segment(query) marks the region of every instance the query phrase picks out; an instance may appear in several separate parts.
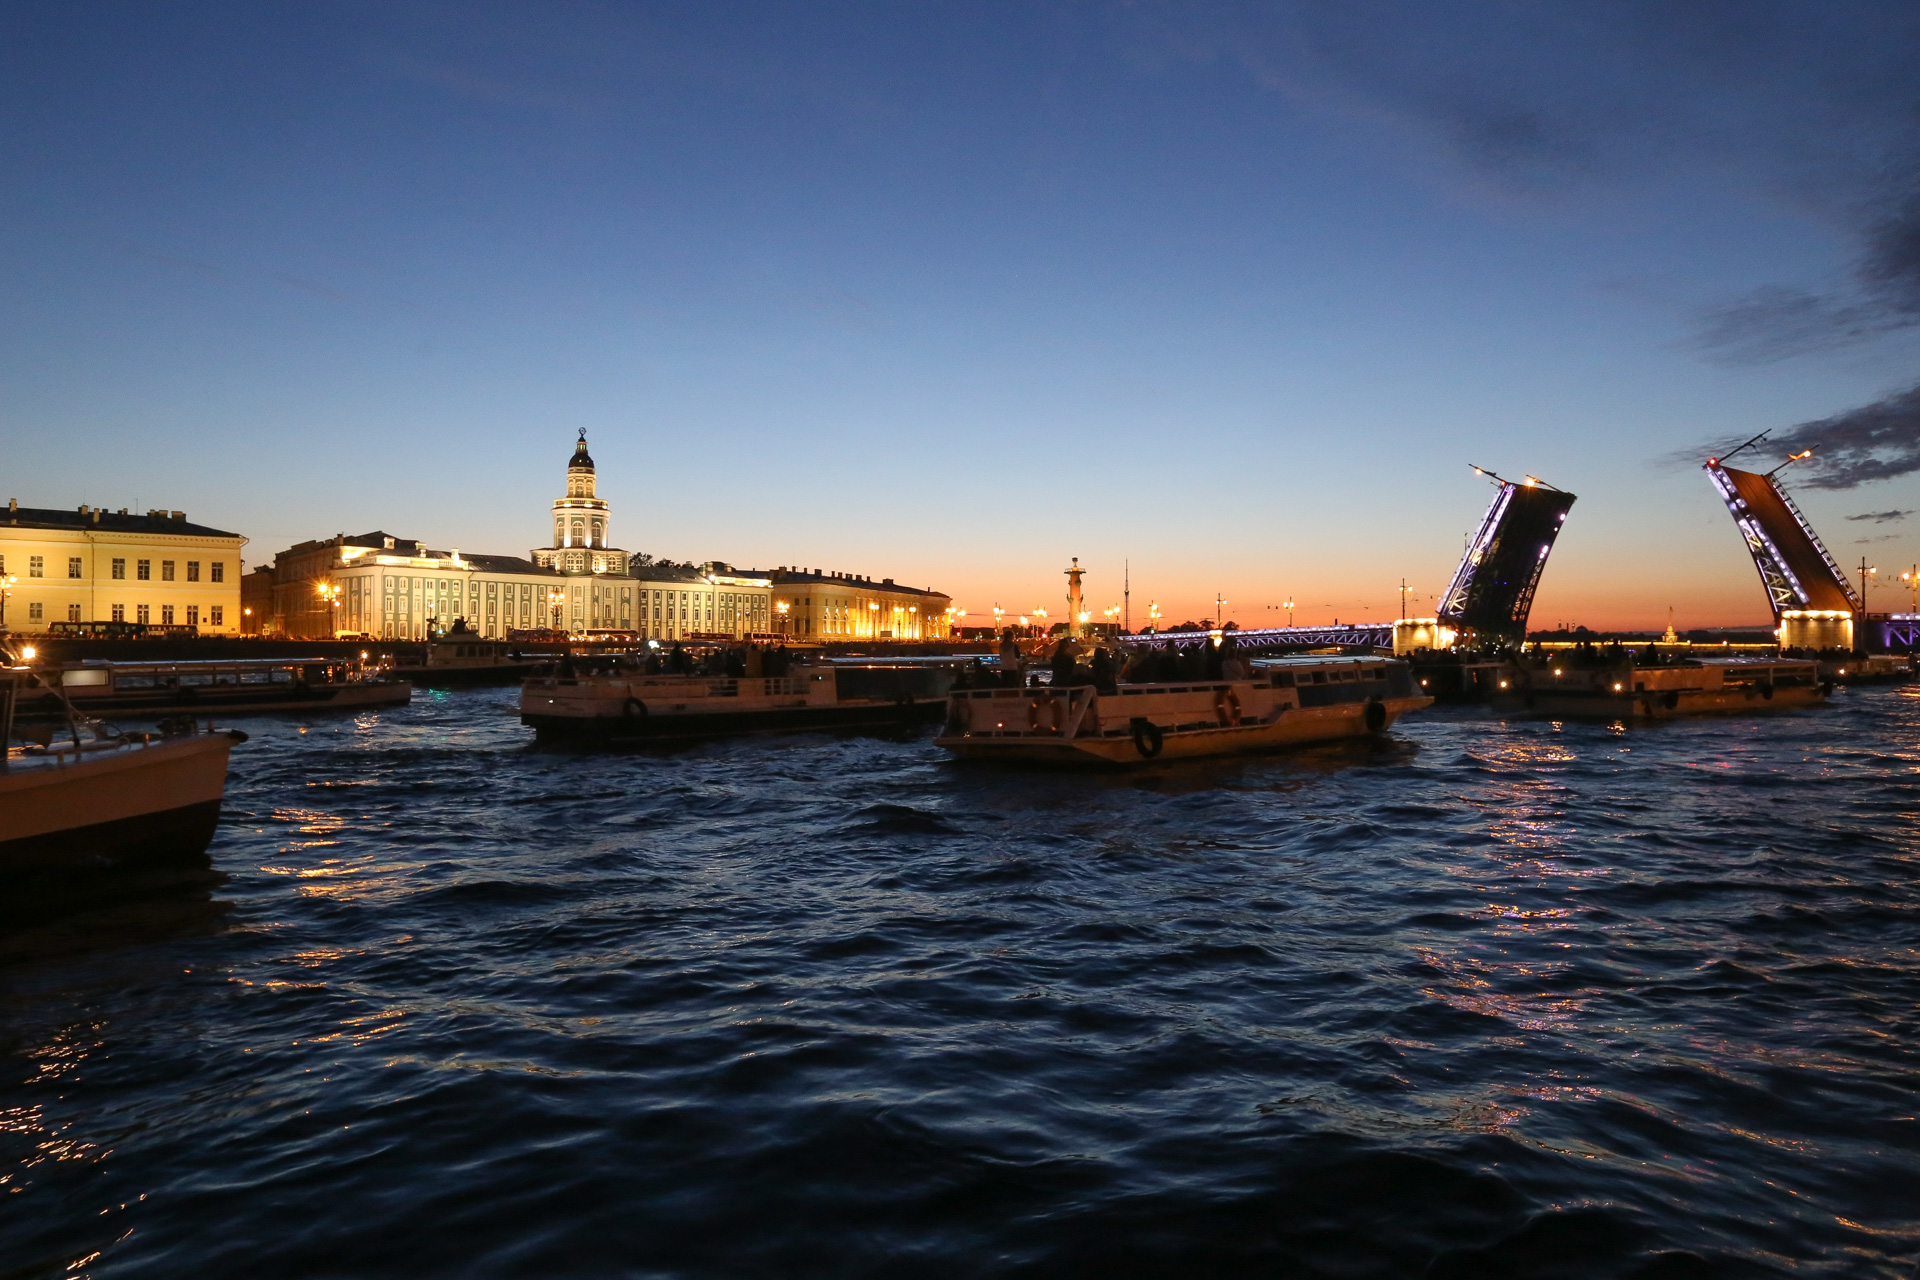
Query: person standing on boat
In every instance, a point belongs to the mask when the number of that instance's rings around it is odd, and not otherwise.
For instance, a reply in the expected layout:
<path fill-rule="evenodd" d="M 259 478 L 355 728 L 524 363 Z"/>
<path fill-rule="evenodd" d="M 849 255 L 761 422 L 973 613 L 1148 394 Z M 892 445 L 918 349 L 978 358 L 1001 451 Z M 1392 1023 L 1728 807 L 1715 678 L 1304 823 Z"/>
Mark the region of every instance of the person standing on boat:
<path fill-rule="evenodd" d="M 1117 671 L 1114 656 L 1104 646 L 1096 648 L 1091 661 L 1092 680 L 1097 693 L 1108 695 L 1117 695 Z"/>
<path fill-rule="evenodd" d="M 1024 660 L 1014 635 L 1014 628 L 1008 627 L 1004 631 L 999 651 L 999 662 L 1003 680 L 1008 687 L 1022 687 L 1024 683 Z"/>
<path fill-rule="evenodd" d="M 1224 637 L 1219 651 L 1220 655 L 1221 678 L 1228 680 L 1247 680 L 1251 678 L 1251 666 L 1239 652 L 1235 638 L 1230 634 Z"/>

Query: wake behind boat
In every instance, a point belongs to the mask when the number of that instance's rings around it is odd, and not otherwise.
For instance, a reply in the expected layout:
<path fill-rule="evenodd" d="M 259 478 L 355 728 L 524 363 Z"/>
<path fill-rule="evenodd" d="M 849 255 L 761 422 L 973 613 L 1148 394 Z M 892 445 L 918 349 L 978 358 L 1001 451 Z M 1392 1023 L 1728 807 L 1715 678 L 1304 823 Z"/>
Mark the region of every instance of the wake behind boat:
<path fill-rule="evenodd" d="M 945 725 L 935 743 L 961 757 L 1131 766 L 1145 761 L 1249 753 L 1361 737 L 1382 732 L 1404 713 L 1431 705 L 1432 699 L 1417 692 L 1407 664 L 1386 658 L 1331 656 L 1257 660 L 1251 678 L 1116 684 L 1103 693 L 1093 685 L 953 690 Z"/>

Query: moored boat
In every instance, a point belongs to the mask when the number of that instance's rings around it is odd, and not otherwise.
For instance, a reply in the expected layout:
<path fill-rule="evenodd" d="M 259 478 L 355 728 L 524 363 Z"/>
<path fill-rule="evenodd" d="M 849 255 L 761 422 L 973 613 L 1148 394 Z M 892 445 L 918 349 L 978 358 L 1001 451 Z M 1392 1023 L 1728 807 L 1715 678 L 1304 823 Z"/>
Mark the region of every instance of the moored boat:
<path fill-rule="evenodd" d="M 68 704 L 83 716 L 160 717 L 176 715 L 222 716 L 363 709 L 403 705 L 411 699 L 411 685 L 379 670 L 339 658 L 288 658 L 139 662 L 94 660 L 39 667 L 37 687 L 20 689 L 18 714 L 23 720 L 65 718 Z"/>
<path fill-rule="evenodd" d="M 443 687 L 510 684 L 551 671 L 558 660 L 551 652 L 525 653 L 519 645 L 506 641 L 487 639 L 472 633 L 454 632 L 429 643 L 424 664 L 395 667 L 390 670 L 394 676 L 428 687 Z"/>
<path fill-rule="evenodd" d="M 755 677 L 653 674 L 628 669 L 596 674 L 559 674 L 531 679 L 522 684 L 521 720 L 542 734 L 612 739 L 676 739 L 786 730 L 886 727 L 938 721 L 959 660 L 947 662 L 868 660 L 839 660 L 794 666 L 787 675 Z"/>
<path fill-rule="evenodd" d="M 1628 719 L 1665 719 L 1694 714 L 1764 712 L 1823 704 L 1833 688 L 1815 660 L 1780 658 L 1689 659 L 1639 667 L 1631 659 L 1584 664 L 1564 657 L 1516 664 L 1493 702 L 1497 711 L 1567 718 Z"/>
<path fill-rule="evenodd" d="M 950 693 L 946 723 L 935 743 L 961 757 L 1120 765 L 1150 761 L 1261 752 L 1383 733 L 1404 713 L 1431 705 L 1433 699 L 1418 692 L 1406 662 L 1378 657 L 1320 656 L 1257 660 L 1250 678 L 1115 685 L 1104 693 L 1094 686 L 967 689 Z"/>
<path fill-rule="evenodd" d="M 200 731 L 190 720 L 178 720 L 160 734 L 115 734 L 77 714 L 70 714 L 62 742 L 53 727 L 17 729 L 11 718 L 16 696 L 29 679 L 25 672 L 0 670 L 0 739 L 7 747 L 0 761 L 0 886 L 6 889 L 0 915 L 11 919 L 47 892 L 67 896 L 149 873 L 206 869 L 205 852 L 215 832 L 223 797 L 229 752 L 244 733 Z"/>

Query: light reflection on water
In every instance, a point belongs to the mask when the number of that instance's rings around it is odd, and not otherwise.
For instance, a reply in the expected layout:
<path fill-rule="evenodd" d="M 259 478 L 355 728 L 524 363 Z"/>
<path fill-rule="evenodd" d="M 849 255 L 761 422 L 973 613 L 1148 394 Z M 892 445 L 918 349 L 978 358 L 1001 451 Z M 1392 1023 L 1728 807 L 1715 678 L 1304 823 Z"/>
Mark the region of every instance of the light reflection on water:
<path fill-rule="evenodd" d="M 7 962 L 0 1109 L 0 1236 L 44 1274 L 543 1274 L 1136 1273 L 1528 1274 L 1528 1258 L 1612 1276 L 1653 1261 L 1687 1275 L 1684 1250 L 1746 1274 L 1868 1275 L 1920 1250 L 1917 1031 L 1920 899 L 1914 880 L 1920 690 L 1847 691 L 1829 712 L 1641 726 L 1505 722 L 1449 711 L 1403 721 L 1388 742 L 1115 775 L 1034 775 L 950 766 L 921 738 L 802 737 L 610 754 L 539 749 L 512 720 L 508 692 L 426 693 L 409 709 L 304 725 L 249 722 L 216 855 L 233 908 L 225 928 L 114 934 Z"/>

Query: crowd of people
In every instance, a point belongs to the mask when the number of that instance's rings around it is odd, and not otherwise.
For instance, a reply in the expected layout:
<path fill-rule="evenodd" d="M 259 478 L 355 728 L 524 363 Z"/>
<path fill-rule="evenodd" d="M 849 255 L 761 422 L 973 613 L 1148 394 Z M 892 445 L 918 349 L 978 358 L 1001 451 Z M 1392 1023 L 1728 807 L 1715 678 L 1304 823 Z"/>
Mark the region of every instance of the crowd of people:
<path fill-rule="evenodd" d="M 1113 694 L 1120 682 L 1143 683 L 1249 679 L 1252 670 L 1230 633 L 1216 646 L 1206 637 L 1184 646 L 1171 638 L 1154 647 L 1142 647 L 1130 659 L 1105 646 L 1095 646 L 1087 653 L 1083 644 L 1067 637 L 1059 641 L 1045 664 L 1030 664 L 1010 628 L 1002 636 L 995 667 L 989 667 L 983 659 L 976 658 L 956 676 L 955 688 L 1019 688 L 1042 683 L 1040 671 L 1044 665 L 1048 683 L 1054 687 L 1092 686 L 1101 693 Z"/>

